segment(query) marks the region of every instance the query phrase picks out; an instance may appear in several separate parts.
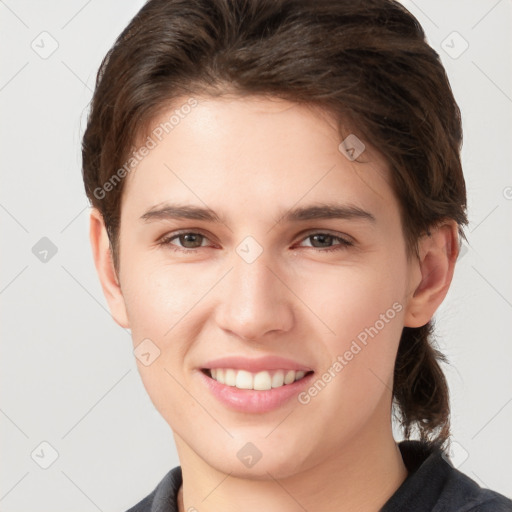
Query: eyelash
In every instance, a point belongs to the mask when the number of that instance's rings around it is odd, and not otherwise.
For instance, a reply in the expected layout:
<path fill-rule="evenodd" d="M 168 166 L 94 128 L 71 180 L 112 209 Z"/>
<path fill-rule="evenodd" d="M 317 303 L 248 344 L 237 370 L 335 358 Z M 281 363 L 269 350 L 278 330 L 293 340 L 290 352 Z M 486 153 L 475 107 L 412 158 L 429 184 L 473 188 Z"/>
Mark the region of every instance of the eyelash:
<path fill-rule="evenodd" d="M 189 248 L 182 248 L 171 243 L 175 239 L 180 237 L 180 236 L 189 234 L 198 235 L 206 239 L 209 239 L 204 234 L 194 231 L 182 231 L 176 232 L 163 237 L 158 243 L 158 245 L 170 247 L 173 251 L 185 253 L 194 253 L 200 249 L 205 247 Z M 320 253 L 340 251 L 354 245 L 353 242 L 347 240 L 341 237 L 333 235 L 326 232 L 318 231 L 310 233 L 300 241 L 301 242 L 316 235 L 326 235 L 330 237 L 335 241 L 341 242 L 340 243 L 331 247 L 323 248 L 310 247 Z"/>

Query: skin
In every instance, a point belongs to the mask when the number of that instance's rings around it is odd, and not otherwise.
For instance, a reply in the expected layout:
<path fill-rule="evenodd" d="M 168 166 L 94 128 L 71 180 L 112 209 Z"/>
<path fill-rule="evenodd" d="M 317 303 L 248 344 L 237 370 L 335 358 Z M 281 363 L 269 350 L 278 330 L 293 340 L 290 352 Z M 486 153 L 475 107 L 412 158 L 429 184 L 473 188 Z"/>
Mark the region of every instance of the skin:
<path fill-rule="evenodd" d="M 198 98 L 199 104 L 138 165 L 126 179 L 121 215 L 119 276 L 114 272 L 106 230 L 98 210 L 90 211 L 90 236 L 96 268 L 113 317 L 119 325 L 131 329 L 134 347 L 148 337 L 160 349 L 160 355 L 149 367 L 137 362 L 142 381 L 156 408 L 172 428 L 185 481 L 179 493 L 179 510 L 218 511 L 378 511 L 408 475 L 391 430 L 391 394 L 394 362 L 403 326 L 418 327 L 428 322 L 448 292 L 458 251 L 456 223 L 448 221 L 419 240 L 419 258 L 407 258 L 397 199 L 394 195 L 385 160 L 368 142 L 358 161 L 350 161 L 337 149 L 341 140 L 334 121 L 325 113 L 274 98 Z M 207 360 L 231 354 L 255 358 L 265 355 L 281 355 L 309 365 L 320 377 L 366 327 L 372 326 L 395 302 L 403 307 L 307 406 L 294 399 L 272 412 L 257 414 L 235 412 L 219 402 L 202 384 L 198 370 Z M 358 206 L 375 216 L 375 223 L 359 219 L 319 219 L 290 223 L 279 221 L 282 214 L 294 207 L 333 201 Z M 225 221 L 217 224 L 199 220 L 141 220 L 143 213 L 167 201 L 211 208 Z M 236 253 L 237 246 L 250 234 L 264 250 L 250 265 Z M 249 469 L 236 456 L 247 442 L 255 444 L 263 457 Z M 180 229 L 204 234 L 190 242 L 177 238 L 165 246 L 157 242 Z M 353 246 L 341 246 L 335 238 L 323 243 L 310 234 L 326 233 L 352 240 Z M 175 252 L 172 248 L 198 248 L 194 253 Z M 174 106 L 153 124 L 169 118 Z"/>

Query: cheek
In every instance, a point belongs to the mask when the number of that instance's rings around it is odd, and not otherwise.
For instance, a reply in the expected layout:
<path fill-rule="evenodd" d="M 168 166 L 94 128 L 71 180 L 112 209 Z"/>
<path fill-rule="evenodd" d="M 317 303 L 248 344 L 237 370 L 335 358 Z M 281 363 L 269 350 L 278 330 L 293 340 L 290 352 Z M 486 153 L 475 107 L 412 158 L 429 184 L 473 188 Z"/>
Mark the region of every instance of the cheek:
<path fill-rule="evenodd" d="M 193 308 L 209 289 L 208 280 L 204 273 L 178 266 L 134 264 L 132 267 L 134 270 L 127 283 L 126 290 L 123 286 L 123 294 L 133 333 L 149 337 L 153 336 L 162 343 L 171 337 L 173 331 Z"/>
<path fill-rule="evenodd" d="M 139 344 L 144 340 L 151 340 L 157 357 L 148 365 L 137 359 L 137 365 L 140 376 L 147 393 L 156 408 L 164 418 L 178 418 L 186 402 L 190 409 L 195 405 L 189 403 L 190 397 L 184 390 L 187 386 L 182 373 L 184 356 L 190 344 L 188 340 L 194 340 L 194 326 L 190 324 L 194 317 L 194 306 L 205 293 L 206 284 L 202 286 L 194 281 L 186 272 L 164 267 L 157 268 L 146 266 L 138 267 L 127 284 L 124 295 L 131 327 L 133 345 L 136 351 Z"/>
<path fill-rule="evenodd" d="M 190 398 L 183 390 L 184 380 L 183 369 L 188 351 L 199 334 L 205 314 L 205 296 L 219 277 L 193 268 L 184 266 L 146 263 L 141 261 L 137 265 L 134 257 L 125 267 L 130 277 L 123 286 L 123 291 L 132 333 L 132 340 L 135 350 L 142 341 L 149 339 L 158 348 L 154 349 L 158 355 L 148 367 L 137 360 L 139 372 L 147 392 L 157 409 L 166 417 L 172 417 L 179 413 L 179 403 Z M 133 272 L 128 272 L 130 266 Z M 169 396 L 174 397 L 170 402 Z"/>
<path fill-rule="evenodd" d="M 325 331 L 321 342 L 326 353 L 322 360 L 324 366 L 321 370 L 329 373 L 323 380 L 333 382 L 330 392 L 326 393 L 324 398 L 343 407 L 343 403 L 360 404 L 372 397 L 376 398 L 387 392 L 386 387 L 392 387 L 392 379 L 396 354 L 403 326 L 405 274 L 399 256 L 388 260 L 381 258 L 375 264 L 348 268 L 330 268 L 323 272 L 321 279 L 310 277 L 302 282 L 302 287 L 297 295 L 307 297 L 307 304 L 319 317 L 317 324 L 321 332 Z"/>
<path fill-rule="evenodd" d="M 348 340 L 353 339 L 366 328 L 371 326 L 403 295 L 404 281 L 403 272 L 396 272 L 401 267 L 395 256 L 387 258 L 381 252 L 376 260 L 355 264 L 324 265 L 317 262 L 310 262 L 282 277 L 294 292 L 289 297 L 289 306 L 298 312 L 296 329 L 309 325 L 321 334 L 325 332 L 325 344 L 341 350 Z M 194 328 L 193 321 L 195 317 L 199 329 L 199 320 L 194 314 L 194 309 L 199 306 L 203 318 L 208 308 L 208 294 L 224 272 L 216 266 L 203 266 L 192 263 L 171 264 L 153 263 L 134 257 L 126 261 L 127 282 L 123 284 L 123 293 L 135 342 L 146 337 L 157 340 L 162 349 L 171 339 L 176 339 L 176 334 L 184 324 L 189 324 L 189 337 Z"/>
<path fill-rule="evenodd" d="M 402 306 L 405 284 L 405 274 L 400 268 L 400 262 L 385 265 L 381 259 L 373 264 L 342 266 L 326 266 L 301 273 L 301 277 L 292 283 L 292 287 L 309 311 L 304 310 L 304 318 L 312 318 L 312 311 L 317 316 L 319 329 L 326 332 L 325 343 L 336 345 L 336 340 L 343 340 L 342 343 L 355 337 L 362 331 L 378 322 L 378 327 L 382 326 L 381 316 L 385 314 L 386 330 L 391 323 L 396 325 L 400 324 L 400 319 L 396 318 Z M 302 307 L 298 301 L 298 306 Z"/>

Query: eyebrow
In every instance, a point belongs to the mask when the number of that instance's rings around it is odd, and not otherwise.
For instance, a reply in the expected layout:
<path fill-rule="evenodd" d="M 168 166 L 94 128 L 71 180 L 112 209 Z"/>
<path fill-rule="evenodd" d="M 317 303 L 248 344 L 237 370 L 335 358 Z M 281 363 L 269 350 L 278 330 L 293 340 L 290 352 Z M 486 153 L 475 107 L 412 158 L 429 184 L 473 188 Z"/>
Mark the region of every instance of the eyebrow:
<path fill-rule="evenodd" d="M 362 220 L 375 223 L 376 219 L 373 214 L 353 204 L 320 203 L 307 206 L 294 208 L 287 211 L 279 217 L 278 223 L 283 222 L 289 223 L 294 222 L 299 222 L 318 219 L 331 219 Z M 140 217 L 143 221 L 150 222 L 160 220 L 177 220 L 184 219 L 197 220 L 215 223 L 224 223 L 224 220 L 211 209 L 189 205 L 184 205 L 164 203 L 151 208 Z"/>

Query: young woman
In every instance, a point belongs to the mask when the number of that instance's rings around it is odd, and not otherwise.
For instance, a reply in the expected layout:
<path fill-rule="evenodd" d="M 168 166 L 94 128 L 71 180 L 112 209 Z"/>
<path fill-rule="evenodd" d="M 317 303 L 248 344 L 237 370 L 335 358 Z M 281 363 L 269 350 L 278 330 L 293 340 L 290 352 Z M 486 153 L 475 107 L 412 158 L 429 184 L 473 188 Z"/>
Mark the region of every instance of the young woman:
<path fill-rule="evenodd" d="M 90 233 L 96 267 L 114 320 L 131 331 L 141 379 L 154 404 L 173 431 L 180 462 L 131 512 L 154 511 L 385 511 L 511 511 L 512 500 L 481 487 L 451 465 L 445 453 L 450 441 L 448 387 L 438 362 L 443 356 L 432 347 L 432 317 L 449 290 L 467 216 L 465 185 L 460 162 L 461 120 L 445 71 L 414 16 L 392 0 L 337 1 L 313 0 L 149 0 L 125 29 L 101 65 L 83 143 L 83 177 L 92 207 Z M 391 427 L 396 418 L 407 440 L 396 443 Z"/>

